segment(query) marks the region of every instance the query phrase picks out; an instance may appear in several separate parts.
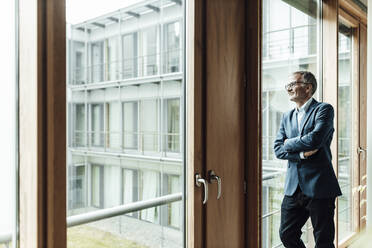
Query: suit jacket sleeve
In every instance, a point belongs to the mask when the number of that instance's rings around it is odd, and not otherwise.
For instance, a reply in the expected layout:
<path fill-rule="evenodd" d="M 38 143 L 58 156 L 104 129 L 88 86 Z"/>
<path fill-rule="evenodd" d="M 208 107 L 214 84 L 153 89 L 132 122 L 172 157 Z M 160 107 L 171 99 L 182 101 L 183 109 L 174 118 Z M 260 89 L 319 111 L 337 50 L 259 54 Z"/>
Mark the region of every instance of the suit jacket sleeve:
<path fill-rule="evenodd" d="M 274 151 L 277 158 L 280 159 L 292 161 L 297 162 L 302 161 L 298 152 L 289 152 L 285 151 L 284 146 L 284 140 L 288 138 L 287 137 L 285 133 L 284 124 L 284 120 L 283 122 L 284 117 L 284 115 L 281 120 L 280 128 L 278 132 L 277 136 L 274 142 Z"/>
<path fill-rule="evenodd" d="M 289 139 L 287 139 L 284 145 L 284 150 L 288 152 L 293 152 L 308 151 L 318 149 L 324 145 L 324 143 L 333 132 L 334 131 L 333 127 L 334 111 L 332 106 L 328 104 L 323 105 L 325 106 L 321 106 L 315 118 L 315 125 L 313 130 L 305 135 Z"/>

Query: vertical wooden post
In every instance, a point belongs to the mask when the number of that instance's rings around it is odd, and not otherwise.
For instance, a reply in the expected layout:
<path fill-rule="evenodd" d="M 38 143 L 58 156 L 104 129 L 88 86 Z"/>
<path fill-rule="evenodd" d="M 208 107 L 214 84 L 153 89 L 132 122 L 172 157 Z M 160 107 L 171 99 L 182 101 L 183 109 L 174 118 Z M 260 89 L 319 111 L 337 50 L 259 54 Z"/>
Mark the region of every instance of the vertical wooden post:
<path fill-rule="evenodd" d="M 204 174 L 205 155 L 205 142 L 203 121 L 205 116 L 204 109 L 203 95 L 205 94 L 204 76 L 205 62 L 205 43 L 204 36 L 205 0 L 192 0 L 186 1 L 186 17 L 185 21 L 186 25 L 186 69 L 186 84 L 187 92 L 186 96 L 187 100 L 186 113 L 186 136 L 187 152 L 186 159 L 187 173 L 186 194 L 187 198 L 186 205 L 186 234 L 187 236 L 186 247 L 204 247 L 205 224 L 204 219 L 204 209 L 202 204 L 203 198 L 203 189 L 195 188 L 195 173 Z"/>
<path fill-rule="evenodd" d="M 262 25 L 262 1 L 255 0 L 253 1 L 246 1 L 246 53 L 246 98 L 245 122 L 246 124 L 246 143 L 245 172 L 246 194 L 246 220 L 245 243 L 246 247 L 256 248 L 261 247 L 261 231 L 262 173 L 262 138 L 261 101 L 261 67 Z"/>
<path fill-rule="evenodd" d="M 19 132 L 20 156 L 20 248 L 41 247 L 66 247 L 66 92 L 66 71 L 65 0 L 19 0 L 19 30 L 20 46 L 19 50 L 20 72 L 19 82 L 20 102 Z"/>
<path fill-rule="evenodd" d="M 332 162 L 336 175 L 338 175 L 338 146 L 337 142 L 338 138 L 338 116 L 337 112 L 338 106 L 338 96 L 337 98 L 338 90 L 338 0 L 324 0 L 322 5 L 323 13 L 323 24 L 322 28 L 323 48 L 322 54 L 323 60 L 323 101 L 329 103 L 333 106 L 335 114 L 334 119 L 334 123 L 335 131 L 331 145 L 331 149 L 333 157 Z M 335 218 L 335 231 L 336 229 L 335 243 L 337 244 L 338 240 L 337 209 L 337 203 L 336 201 Z"/>

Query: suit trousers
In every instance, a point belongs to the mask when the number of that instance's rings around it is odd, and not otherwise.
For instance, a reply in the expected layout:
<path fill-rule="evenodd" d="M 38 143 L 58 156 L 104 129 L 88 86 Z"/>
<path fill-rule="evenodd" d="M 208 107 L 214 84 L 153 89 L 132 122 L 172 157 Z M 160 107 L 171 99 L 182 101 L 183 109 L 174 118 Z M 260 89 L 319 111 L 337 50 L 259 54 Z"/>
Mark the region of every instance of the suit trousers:
<path fill-rule="evenodd" d="M 301 241 L 302 228 L 310 216 L 313 228 L 313 232 L 315 243 L 315 248 L 335 248 L 334 243 L 333 245 L 335 233 L 334 216 L 335 202 L 335 198 L 313 199 L 304 195 L 299 187 L 298 187 L 295 193 L 291 196 L 284 196 L 284 197 L 281 207 L 281 220 L 279 232 L 281 241 L 286 248 L 306 248 L 302 240 Z"/>

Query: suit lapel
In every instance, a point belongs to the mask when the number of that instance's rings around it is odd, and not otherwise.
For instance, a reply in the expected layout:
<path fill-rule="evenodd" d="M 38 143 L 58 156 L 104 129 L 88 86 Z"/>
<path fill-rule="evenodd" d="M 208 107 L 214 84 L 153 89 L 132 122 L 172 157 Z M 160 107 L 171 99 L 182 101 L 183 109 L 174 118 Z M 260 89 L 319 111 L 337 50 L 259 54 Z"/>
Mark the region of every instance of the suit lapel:
<path fill-rule="evenodd" d="M 303 129 L 311 114 L 318 102 L 314 99 L 313 99 L 307 111 L 301 121 L 300 126 L 300 135 L 302 135 Z"/>

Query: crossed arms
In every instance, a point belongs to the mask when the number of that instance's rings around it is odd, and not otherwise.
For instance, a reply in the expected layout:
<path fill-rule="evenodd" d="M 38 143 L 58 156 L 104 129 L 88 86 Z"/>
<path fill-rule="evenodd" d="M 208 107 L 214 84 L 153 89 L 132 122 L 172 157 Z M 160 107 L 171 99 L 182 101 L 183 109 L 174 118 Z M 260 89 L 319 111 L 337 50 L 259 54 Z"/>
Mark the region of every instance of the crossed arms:
<path fill-rule="evenodd" d="M 287 138 L 284 127 L 284 122 L 282 117 L 279 131 L 275 141 L 274 142 L 274 148 L 275 154 L 277 158 L 292 161 L 300 161 L 301 159 L 299 153 L 303 151 L 311 151 L 316 150 L 323 146 L 326 141 L 327 141 L 329 136 L 333 133 L 333 127 L 334 111 L 332 105 L 326 104 L 321 106 L 316 114 L 315 119 L 315 124 L 314 129 L 310 132 L 301 136 L 296 137 L 292 138 Z"/>

